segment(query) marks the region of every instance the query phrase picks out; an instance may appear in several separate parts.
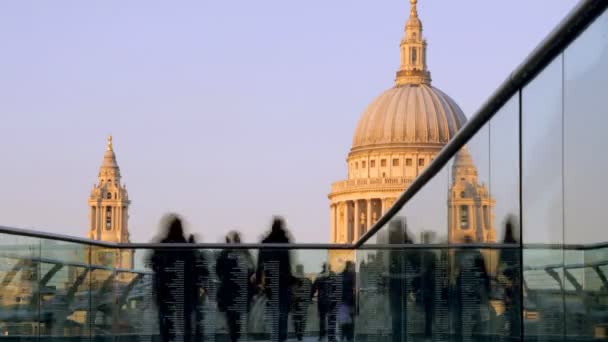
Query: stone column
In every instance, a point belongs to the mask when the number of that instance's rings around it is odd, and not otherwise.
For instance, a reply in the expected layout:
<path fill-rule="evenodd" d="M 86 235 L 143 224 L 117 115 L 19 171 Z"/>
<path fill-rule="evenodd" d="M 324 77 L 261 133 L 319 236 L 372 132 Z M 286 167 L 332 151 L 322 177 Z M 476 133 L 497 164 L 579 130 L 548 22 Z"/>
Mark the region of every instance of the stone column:
<path fill-rule="evenodd" d="M 351 221 L 351 212 L 352 214 L 351 206 L 351 202 L 349 201 L 345 201 L 345 230 L 346 242 L 350 243 L 351 241 L 352 243 L 353 235 Z"/>
<path fill-rule="evenodd" d="M 372 207 L 372 199 L 368 199 L 367 201 L 366 199 L 367 206 L 366 210 L 367 210 L 366 216 L 367 224 L 366 230 L 369 231 L 369 230 L 372 226 L 373 222 L 372 221 L 372 212 L 373 208 Z"/>
<path fill-rule="evenodd" d="M 122 205 L 116 207 L 118 220 L 117 221 L 118 241 L 121 242 L 127 242 L 122 239 L 124 232 L 122 225 L 123 221 L 123 214 Z"/>
<path fill-rule="evenodd" d="M 353 224 L 353 231 L 354 229 L 353 236 L 353 241 L 354 241 L 358 240 L 359 236 L 359 230 L 360 226 L 359 221 L 359 201 L 355 199 L 354 204 Z"/>
<path fill-rule="evenodd" d="M 336 205 L 331 203 L 330 208 L 330 232 L 331 236 L 330 237 L 330 242 L 332 243 L 336 243 L 337 241 L 336 226 Z"/>
<path fill-rule="evenodd" d="M 380 208 L 381 208 L 379 217 L 378 218 L 382 216 L 383 214 L 384 216 L 385 210 L 385 203 L 386 199 L 385 198 L 381 198 L 380 201 Z"/>
<path fill-rule="evenodd" d="M 95 232 L 96 224 L 96 207 L 92 206 L 91 209 L 90 216 L 91 214 L 90 221 L 90 228 L 92 232 Z"/>

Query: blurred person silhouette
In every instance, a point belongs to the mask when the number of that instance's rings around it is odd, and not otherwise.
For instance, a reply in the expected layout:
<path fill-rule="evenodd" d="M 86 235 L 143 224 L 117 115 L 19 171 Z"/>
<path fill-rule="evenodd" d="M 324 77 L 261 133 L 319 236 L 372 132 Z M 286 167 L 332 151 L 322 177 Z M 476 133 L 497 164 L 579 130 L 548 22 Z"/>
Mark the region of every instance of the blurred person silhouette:
<path fill-rule="evenodd" d="M 354 339 L 355 320 L 356 288 L 356 282 L 355 263 L 349 260 L 345 264 L 345 268 L 340 276 L 341 284 L 341 300 L 340 307 L 338 311 L 342 341 L 352 342 Z"/>
<path fill-rule="evenodd" d="M 296 266 L 295 276 L 296 281 L 292 288 L 292 319 L 293 321 L 295 334 L 298 341 L 302 341 L 305 331 L 309 307 L 310 306 L 312 287 L 312 281 L 305 276 L 303 265 L 300 264 Z"/>
<path fill-rule="evenodd" d="M 252 256 L 247 249 L 241 249 L 228 247 L 220 252 L 216 264 L 215 269 L 219 282 L 219 287 L 217 297 L 217 302 L 219 310 L 225 313 L 229 333 L 230 341 L 234 342 L 238 340 L 240 336 L 242 327 L 247 326 L 247 315 L 253 294 L 253 291 L 250 280 L 254 273 L 254 265 Z M 241 237 L 239 232 L 235 231 L 231 231 L 226 235 L 225 240 L 226 244 L 234 246 L 241 243 Z M 247 304 L 243 308 L 243 303 Z"/>
<path fill-rule="evenodd" d="M 401 342 L 407 340 L 407 334 L 406 330 L 407 324 L 407 306 L 409 286 L 407 286 L 406 266 L 408 262 L 409 251 L 399 246 L 391 247 L 388 254 L 388 273 L 385 277 L 389 279 L 385 282 L 388 286 L 388 292 L 390 305 L 392 334 L 392 342 Z M 407 234 L 405 220 L 401 218 L 397 218 L 389 223 L 388 232 L 388 243 L 391 245 L 411 244 L 413 242 Z"/>
<path fill-rule="evenodd" d="M 269 247 L 260 249 L 258 257 L 258 264 L 255 278 L 264 288 L 268 301 L 268 312 L 270 313 L 272 322 L 271 327 L 271 342 L 282 342 L 287 339 L 288 329 L 288 318 L 290 306 L 290 289 L 294 282 L 294 278 L 291 271 L 291 260 L 289 248 L 277 248 Z M 291 243 L 283 218 L 274 217 L 270 233 L 262 240 L 262 244 L 287 244 Z"/>
<path fill-rule="evenodd" d="M 521 285 L 522 281 L 521 276 L 521 252 L 519 248 L 504 248 L 500 250 L 498 269 L 498 280 L 504 289 L 504 302 L 505 308 L 504 312 L 505 334 L 512 338 L 516 338 L 520 336 L 521 332 L 521 325 L 520 314 L 522 309 L 521 304 L 522 289 Z M 519 242 L 516 236 L 518 235 L 517 222 L 515 217 L 511 215 L 506 219 L 503 244 L 512 244 L 517 247 Z"/>
<path fill-rule="evenodd" d="M 311 297 L 317 294 L 317 305 L 319 320 L 319 341 L 320 341 L 327 336 L 329 341 L 332 342 L 336 340 L 337 301 L 332 291 L 335 290 L 334 281 L 335 276 L 334 276 L 330 266 L 326 263 L 323 263 L 321 273 L 318 274 L 313 284 L 313 288 L 311 292 Z"/>
<path fill-rule="evenodd" d="M 186 304 L 186 308 L 190 313 L 189 317 L 192 323 L 195 340 L 199 340 L 203 339 L 204 327 L 203 321 L 204 317 L 203 312 L 204 300 L 207 284 L 209 280 L 209 271 L 205 255 L 202 251 L 196 250 L 192 251 L 193 262 L 190 275 L 185 277 L 189 280 L 189 285 L 185 290 L 186 298 L 191 298 L 191 302 Z M 188 243 L 195 244 L 198 242 L 196 236 L 189 234 Z"/>
<path fill-rule="evenodd" d="M 173 341 L 185 341 L 190 339 L 192 331 L 191 319 L 192 315 L 192 296 L 188 289 L 192 281 L 191 270 L 194 266 L 194 256 L 191 251 L 180 249 L 165 249 L 159 248 L 155 250 L 149 260 L 154 273 L 153 285 L 158 309 L 160 335 L 162 342 Z M 160 242 L 161 244 L 186 243 L 181 218 L 173 213 L 165 217 L 166 225 L 166 234 Z"/>
<path fill-rule="evenodd" d="M 455 252 L 457 272 L 455 288 L 455 317 L 454 317 L 456 337 L 458 341 L 467 341 L 481 339 L 489 320 L 489 310 L 490 278 L 488 274 L 483 256 L 479 250 L 465 247 L 460 249 Z M 468 244 L 473 243 L 472 237 L 466 236 L 463 240 L 464 244 Z"/>
<path fill-rule="evenodd" d="M 416 304 L 421 307 L 424 313 L 424 334 L 425 338 L 431 338 L 433 331 L 433 322 L 435 303 L 435 297 L 436 293 L 435 284 L 437 256 L 434 251 L 425 248 L 418 251 L 417 256 L 413 261 L 416 265 L 420 264 L 418 276 L 414 280 L 412 286 L 416 295 Z M 433 232 L 424 232 L 422 235 L 422 243 L 427 244 L 432 244 L 435 236 Z M 417 251 L 411 251 L 412 254 Z"/>

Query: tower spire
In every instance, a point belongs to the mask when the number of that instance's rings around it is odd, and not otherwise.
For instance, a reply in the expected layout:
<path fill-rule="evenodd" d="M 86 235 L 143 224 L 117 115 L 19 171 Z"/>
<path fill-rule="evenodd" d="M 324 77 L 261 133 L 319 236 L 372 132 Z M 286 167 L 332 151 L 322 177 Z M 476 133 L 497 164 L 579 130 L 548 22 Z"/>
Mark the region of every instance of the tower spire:
<path fill-rule="evenodd" d="M 395 86 L 401 86 L 409 84 L 430 84 L 431 80 L 430 73 L 427 69 L 426 60 L 426 42 L 422 37 L 422 24 L 418 16 L 417 9 L 417 0 L 410 0 L 410 16 L 406 24 L 404 37 L 401 41 L 400 48 L 401 58 L 400 67 L 396 74 Z"/>
<path fill-rule="evenodd" d="M 109 135 L 107 139 L 108 143 L 107 144 L 107 149 L 108 151 L 112 151 L 113 149 L 113 140 L 112 135 Z"/>

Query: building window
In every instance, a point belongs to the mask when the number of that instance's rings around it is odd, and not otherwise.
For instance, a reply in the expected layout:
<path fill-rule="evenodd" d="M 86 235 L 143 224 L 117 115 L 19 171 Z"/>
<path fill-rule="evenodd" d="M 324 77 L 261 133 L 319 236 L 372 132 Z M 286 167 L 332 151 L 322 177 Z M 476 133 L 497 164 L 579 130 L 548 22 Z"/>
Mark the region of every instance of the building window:
<path fill-rule="evenodd" d="M 412 63 L 415 64 L 416 64 L 417 60 L 417 50 L 416 48 L 412 48 Z"/>
<path fill-rule="evenodd" d="M 386 159 L 382 159 L 381 162 L 381 167 L 385 167 L 387 166 L 387 162 Z"/>
<path fill-rule="evenodd" d="M 112 199 L 112 194 L 109 192 L 108 191 L 106 198 L 108 199 Z"/>
<path fill-rule="evenodd" d="M 111 207 L 106 207 L 106 230 L 111 230 L 111 220 L 112 212 Z"/>
<path fill-rule="evenodd" d="M 406 166 L 412 166 L 412 160 L 411 158 L 407 158 L 406 161 Z"/>
<path fill-rule="evenodd" d="M 422 167 L 425 165 L 425 160 L 422 158 L 421 157 L 418 161 L 418 165 Z"/>
<path fill-rule="evenodd" d="M 362 168 L 366 168 L 366 161 L 362 161 Z"/>
<path fill-rule="evenodd" d="M 467 229 L 469 226 L 469 215 L 468 206 L 466 205 L 461 205 L 460 208 L 460 223 L 461 229 Z"/>
<path fill-rule="evenodd" d="M 370 163 L 370 168 L 374 168 L 375 166 L 375 160 L 371 160 Z"/>
<path fill-rule="evenodd" d="M 395 167 L 399 166 L 399 159 L 393 159 L 392 164 L 393 167 Z"/>

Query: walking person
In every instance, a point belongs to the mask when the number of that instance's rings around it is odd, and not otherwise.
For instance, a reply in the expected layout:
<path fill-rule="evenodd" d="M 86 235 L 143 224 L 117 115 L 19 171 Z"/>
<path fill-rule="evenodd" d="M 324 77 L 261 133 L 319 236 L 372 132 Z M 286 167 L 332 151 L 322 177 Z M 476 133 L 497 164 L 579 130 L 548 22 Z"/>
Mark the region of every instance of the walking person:
<path fill-rule="evenodd" d="M 314 281 L 311 296 L 317 295 L 317 305 L 319 320 L 319 341 L 322 341 L 327 335 L 329 340 L 330 341 L 335 341 L 336 321 L 336 302 L 332 295 L 332 289 L 334 281 L 330 267 L 325 262 L 322 266 L 322 271 L 318 275 Z"/>
<path fill-rule="evenodd" d="M 312 282 L 304 274 L 302 264 L 296 266 L 295 281 L 296 282 L 292 288 L 292 319 L 293 321 L 295 334 L 298 341 L 302 341 L 305 331 L 309 307 L 310 306 L 312 287 Z"/>
<path fill-rule="evenodd" d="M 258 265 L 256 275 L 256 280 L 264 286 L 268 300 L 269 311 L 273 323 L 271 327 L 271 342 L 282 342 L 287 339 L 288 327 L 288 318 L 290 306 L 290 289 L 294 282 L 294 278 L 291 271 L 291 260 L 289 248 L 274 248 L 270 247 L 260 249 L 258 260 Z M 288 245 L 290 241 L 283 219 L 277 217 L 273 221 L 270 233 L 262 240 L 262 244 L 283 244 Z"/>
<path fill-rule="evenodd" d="M 341 335 L 341 341 L 353 342 L 354 338 L 355 326 L 356 282 L 355 264 L 351 261 L 347 261 L 344 270 L 341 274 L 340 279 L 342 283 L 341 303 L 340 304 L 339 315 Z"/>
<path fill-rule="evenodd" d="M 248 250 L 232 248 L 228 247 L 222 251 L 218 257 L 215 270 L 219 281 L 219 286 L 217 298 L 217 302 L 219 310 L 225 313 L 230 340 L 232 342 L 238 341 L 244 327 L 246 327 L 250 301 L 253 294 L 251 293 L 250 280 L 254 272 L 253 260 Z M 239 232 L 233 231 L 226 236 L 225 240 L 228 245 L 241 244 L 241 238 Z M 241 304 L 246 303 L 245 307 Z"/>
<path fill-rule="evenodd" d="M 158 309 L 158 314 L 161 342 L 185 341 L 190 338 L 192 331 L 191 319 L 192 310 L 190 293 L 186 289 L 191 278 L 186 277 L 193 265 L 193 254 L 186 250 L 164 249 L 156 249 L 149 260 L 154 273 L 153 288 Z M 181 219 L 175 215 L 169 215 L 166 235 L 159 243 L 186 243 Z"/>

